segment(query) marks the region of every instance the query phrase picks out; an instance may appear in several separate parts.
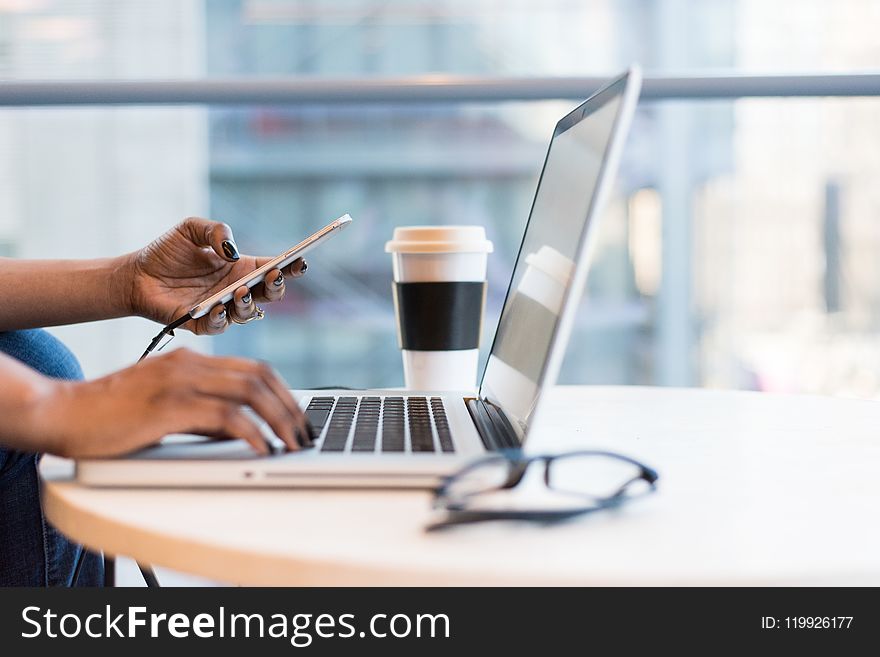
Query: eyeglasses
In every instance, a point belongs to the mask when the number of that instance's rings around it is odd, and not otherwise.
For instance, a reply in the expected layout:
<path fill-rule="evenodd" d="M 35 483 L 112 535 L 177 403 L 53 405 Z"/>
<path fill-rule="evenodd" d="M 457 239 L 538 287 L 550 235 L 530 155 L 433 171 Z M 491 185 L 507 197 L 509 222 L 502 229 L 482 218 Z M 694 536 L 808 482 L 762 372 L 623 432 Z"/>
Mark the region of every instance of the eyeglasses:
<path fill-rule="evenodd" d="M 592 512 L 616 507 L 632 499 L 655 491 L 658 475 L 655 470 L 626 456 L 611 452 L 587 450 L 550 455 L 526 456 L 519 451 L 504 451 L 474 462 L 447 478 L 435 491 L 434 508 L 446 511 L 446 518 L 427 527 L 431 531 L 462 524 L 494 520 L 522 520 L 546 523 L 556 522 Z M 529 472 L 535 473 L 534 464 L 543 466 L 543 486 L 519 497 L 510 491 L 518 487 L 524 494 L 526 487 L 520 487 Z"/>

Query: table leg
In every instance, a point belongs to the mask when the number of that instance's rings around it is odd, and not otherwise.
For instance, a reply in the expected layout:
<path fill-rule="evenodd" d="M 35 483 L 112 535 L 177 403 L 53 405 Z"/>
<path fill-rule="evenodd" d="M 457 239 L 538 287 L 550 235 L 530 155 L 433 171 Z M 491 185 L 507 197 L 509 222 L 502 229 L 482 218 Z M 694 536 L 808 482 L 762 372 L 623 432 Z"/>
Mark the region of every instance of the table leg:
<path fill-rule="evenodd" d="M 139 563 L 136 563 L 147 586 L 156 588 L 161 587 L 156 576 L 154 571 L 150 566 L 146 566 Z"/>
<path fill-rule="evenodd" d="M 115 558 L 104 555 L 104 587 L 115 587 Z"/>

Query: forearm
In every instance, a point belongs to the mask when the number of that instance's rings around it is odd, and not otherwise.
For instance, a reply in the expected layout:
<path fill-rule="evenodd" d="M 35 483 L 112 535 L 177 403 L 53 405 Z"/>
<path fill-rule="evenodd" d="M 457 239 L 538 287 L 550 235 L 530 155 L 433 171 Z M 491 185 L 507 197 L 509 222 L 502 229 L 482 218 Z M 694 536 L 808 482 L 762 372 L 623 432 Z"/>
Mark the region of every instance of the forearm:
<path fill-rule="evenodd" d="M 0 331 L 62 325 L 121 317 L 131 313 L 130 292 L 129 255 L 116 258 L 81 260 L 23 260 L 0 258 Z"/>
<path fill-rule="evenodd" d="M 58 453 L 59 449 L 39 426 L 34 417 L 34 410 L 42 399 L 55 387 L 63 384 L 43 376 L 14 359 L 0 352 L 0 419 L 0 446 L 28 452 L 51 452 Z"/>

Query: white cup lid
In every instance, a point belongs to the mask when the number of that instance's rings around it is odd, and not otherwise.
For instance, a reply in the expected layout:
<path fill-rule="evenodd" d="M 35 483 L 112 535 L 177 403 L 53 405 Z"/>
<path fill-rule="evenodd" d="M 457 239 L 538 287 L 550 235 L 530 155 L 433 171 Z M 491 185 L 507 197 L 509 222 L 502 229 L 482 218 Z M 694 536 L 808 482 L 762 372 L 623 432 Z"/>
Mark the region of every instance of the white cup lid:
<path fill-rule="evenodd" d="M 385 251 L 391 253 L 489 253 L 493 251 L 493 245 L 486 237 L 485 229 L 481 226 L 405 226 L 395 228 L 392 239 L 385 246 Z"/>

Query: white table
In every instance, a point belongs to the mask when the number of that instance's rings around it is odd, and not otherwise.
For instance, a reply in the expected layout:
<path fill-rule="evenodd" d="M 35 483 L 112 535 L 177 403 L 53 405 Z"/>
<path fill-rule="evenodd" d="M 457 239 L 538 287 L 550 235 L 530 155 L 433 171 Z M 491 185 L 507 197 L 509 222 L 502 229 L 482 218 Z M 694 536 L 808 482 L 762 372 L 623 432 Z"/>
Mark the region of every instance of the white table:
<path fill-rule="evenodd" d="M 559 387 L 550 394 L 551 420 L 536 432 L 533 445 L 547 451 L 600 446 L 629 454 L 656 468 L 661 476 L 658 493 L 613 513 L 600 513 L 547 529 L 516 523 L 492 523 L 428 535 L 422 530 L 430 515 L 428 494 L 422 492 L 277 490 L 273 491 L 101 490 L 84 488 L 70 481 L 70 468 L 44 468 L 46 509 L 50 520 L 71 537 L 95 549 L 231 583 L 263 585 L 628 584 L 880 584 L 880 403 L 817 397 L 630 387 Z"/>

